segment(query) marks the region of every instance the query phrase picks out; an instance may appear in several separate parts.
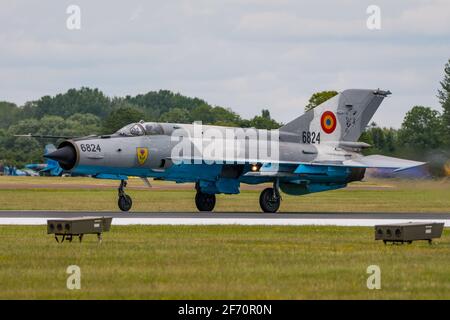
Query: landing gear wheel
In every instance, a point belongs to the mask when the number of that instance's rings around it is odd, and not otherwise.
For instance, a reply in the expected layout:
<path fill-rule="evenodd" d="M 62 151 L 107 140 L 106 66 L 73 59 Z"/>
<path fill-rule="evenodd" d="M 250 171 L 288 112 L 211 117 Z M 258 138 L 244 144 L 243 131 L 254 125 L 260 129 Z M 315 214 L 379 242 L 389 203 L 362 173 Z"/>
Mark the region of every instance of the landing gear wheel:
<path fill-rule="evenodd" d="M 123 195 L 119 197 L 118 201 L 118 205 L 121 211 L 125 211 L 125 212 L 130 210 L 132 206 L 132 200 L 130 196 L 128 195 Z"/>
<path fill-rule="evenodd" d="M 196 206 L 199 211 L 211 211 L 215 208 L 216 198 L 215 194 L 210 194 L 204 193 L 200 191 L 197 191 L 195 199 Z"/>
<path fill-rule="evenodd" d="M 132 206 L 132 201 L 131 197 L 126 194 L 124 190 L 127 184 L 128 183 L 124 180 L 121 180 L 120 187 L 119 185 L 118 192 L 118 197 L 119 195 L 118 201 L 118 205 L 121 211 L 125 211 L 125 212 L 130 210 Z"/>
<path fill-rule="evenodd" d="M 263 211 L 267 213 L 276 213 L 280 206 L 281 198 L 279 195 L 277 195 L 274 188 L 265 188 L 261 193 L 259 200 L 260 206 Z"/>

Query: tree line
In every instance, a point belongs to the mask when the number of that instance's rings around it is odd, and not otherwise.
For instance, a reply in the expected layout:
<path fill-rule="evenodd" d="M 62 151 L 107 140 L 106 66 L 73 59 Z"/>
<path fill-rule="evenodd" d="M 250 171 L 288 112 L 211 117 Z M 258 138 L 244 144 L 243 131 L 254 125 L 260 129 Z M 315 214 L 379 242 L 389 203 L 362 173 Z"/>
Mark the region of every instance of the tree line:
<path fill-rule="evenodd" d="M 230 109 L 220 106 L 212 106 L 202 99 L 189 97 L 166 90 L 153 91 L 135 96 L 109 97 L 98 89 L 83 87 L 79 89 L 70 89 L 66 93 L 43 97 L 38 100 L 26 102 L 22 107 L 10 102 L 0 101 L 0 161 L 9 165 L 21 166 L 27 163 L 42 161 L 43 147 L 49 140 L 41 139 L 14 137 L 15 134 L 35 134 L 65 136 L 83 136 L 93 134 L 108 134 L 116 131 L 127 124 L 141 120 L 161 122 L 190 123 L 194 121 L 201 121 L 205 124 L 228 126 L 251 127 L 262 129 L 278 129 L 282 124 L 272 119 L 268 110 L 262 110 L 261 114 L 246 120 Z M 450 157 L 450 59 L 444 69 L 444 77 L 438 90 L 438 96 L 442 111 L 438 111 L 426 106 L 414 106 L 406 115 L 399 129 L 380 127 L 372 122 L 361 136 L 360 141 L 368 143 L 374 147 L 365 151 L 366 154 L 377 153 L 431 162 L 434 174 L 444 175 L 444 164 Z M 311 109 L 336 95 L 336 91 L 331 90 L 313 93 L 304 110 Z"/>
<path fill-rule="evenodd" d="M 253 127 L 261 129 L 276 129 L 282 125 L 272 119 L 269 111 L 263 109 L 261 114 L 249 119 L 244 119 L 227 107 L 213 106 L 201 99 L 188 97 L 166 90 L 153 91 L 135 96 L 116 97 L 110 98 L 98 89 L 83 87 L 79 89 L 70 89 L 65 93 L 54 96 L 45 96 L 35 101 L 26 102 L 22 107 L 10 102 L 0 101 L 0 162 L 19 167 L 27 163 L 43 161 L 43 149 L 45 144 L 56 141 L 49 139 L 41 139 L 13 136 L 19 134 L 29 134 L 77 137 L 95 134 L 110 134 L 130 123 L 142 120 L 160 122 L 189 123 L 196 121 L 201 121 L 205 124 L 228 126 Z"/>

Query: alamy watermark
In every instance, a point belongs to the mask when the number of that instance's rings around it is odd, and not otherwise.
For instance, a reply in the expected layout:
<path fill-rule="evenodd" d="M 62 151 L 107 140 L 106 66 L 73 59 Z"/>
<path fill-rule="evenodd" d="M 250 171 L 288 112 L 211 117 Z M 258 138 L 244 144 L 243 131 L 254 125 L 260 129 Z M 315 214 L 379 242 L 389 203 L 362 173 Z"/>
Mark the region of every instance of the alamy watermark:
<path fill-rule="evenodd" d="M 80 30 L 81 28 L 81 8 L 77 5 L 69 5 L 66 10 L 66 12 L 69 16 L 66 20 L 66 28 L 69 30 Z"/>
<path fill-rule="evenodd" d="M 375 5 L 371 5 L 367 7 L 366 12 L 369 15 L 366 21 L 366 25 L 369 30 L 380 30 L 381 28 L 381 9 L 379 6 Z"/>
<path fill-rule="evenodd" d="M 66 272 L 69 275 L 66 282 L 67 289 L 72 290 L 80 290 L 81 288 L 81 270 L 79 266 L 75 265 L 71 265 L 67 267 Z"/>
<path fill-rule="evenodd" d="M 371 275 L 367 278 L 367 280 L 366 284 L 368 289 L 371 290 L 377 289 L 377 290 L 381 289 L 381 270 L 379 266 L 377 265 L 370 265 L 369 267 L 368 265 L 366 272 Z"/>
<path fill-rule="evenodd" d="M 173 131 L 171 135 L 171 141 L 176 143 L 171 151 L 171 158 L 174 164 L 231 164 L 256 163 L 260 161 L 267 163 L 271 163 L 273 168 L 278 165 L 279 159 L 279 130 L 260 130 L 253 128 L 234 128 L 207 126 L 203 126 L 201 122 L 194 122 L 192 126 L 179 128 Z"/>

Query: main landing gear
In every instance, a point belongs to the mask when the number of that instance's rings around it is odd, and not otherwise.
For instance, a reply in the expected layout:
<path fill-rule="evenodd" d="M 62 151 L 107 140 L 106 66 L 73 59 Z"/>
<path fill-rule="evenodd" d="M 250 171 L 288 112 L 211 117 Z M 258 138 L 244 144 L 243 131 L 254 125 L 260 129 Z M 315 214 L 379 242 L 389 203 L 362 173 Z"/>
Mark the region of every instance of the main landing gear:
<path fill-rule="evenodd" d="M 263 212 L 268 213 L 274 213 L 278 211 L 281 202 L 281 198 L 278 178 L 274 183 L 272 188 L 267 188 L 262 191 L 259 200 L 260 206 Z M 216 198 L 215 194 L 211 194 L 203 192 L 197 183 L 196 188 L 197 192 L 195 198 L 195 203 L 198 210 L 204 212 L 209 211 L 213 211 L 216 203 Z"/>
<path fill-rule="evenodd" d="M 130 196 L 126 194 L 124 190 L 127 184 L 128 183 L 124 180 L 121 180 L 120 187 L 119 185 L 118 192 L 118 205 L 121 211 L 125 211 L 125 212 L 130 210 L 132 206 L 132 200 Z"/>
<path fill-rule="evenodd" d="M 260 206 L 262 210 L 266 213 L 275 213 L 279 209 L 281 200 L 281 196 L 279 190 L 278 180 L 274 182 L 274 187 L 272 188 L 267 188 L 262 191 L 259 200 Z"/>
<path fill-rule="evenodd" d="M 208 211 L 213 211 L 214 208 L 216 203 L 216 198 L 215 194 L 210 194 L 202 192 L 198 182 L 195 187 L 197 192 L 195 198 L 195 203 L 198 210 L 203 212 Z"/>
<path fill-rule="evenodd" d="M 215 194 L 210 194 L 204 193 L 199 189 L 197 189 L 197 192 L 195 198 L 195 202 L 198 210 L 201 211 L 211 211 L 215 208 L 216 198 Z"/>

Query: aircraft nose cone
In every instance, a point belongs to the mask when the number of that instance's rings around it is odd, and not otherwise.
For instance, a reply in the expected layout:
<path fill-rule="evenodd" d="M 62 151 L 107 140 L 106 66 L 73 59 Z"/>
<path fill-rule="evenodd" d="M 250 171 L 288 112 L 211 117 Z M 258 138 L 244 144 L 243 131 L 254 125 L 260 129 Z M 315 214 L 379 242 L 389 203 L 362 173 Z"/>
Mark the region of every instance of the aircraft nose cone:
<path fill-rule="evenodd" d="M 57 150 L 43 156 L 46 158 L 51 159 L 57 161 L 62 168 L 66 170 L 68 170 L 72 169 L 76 162 L 77 157 L 76 156 L 76 152 L 73 146 L 71 145 L 66 145 L 61 148 L 57 149 Z"/>

